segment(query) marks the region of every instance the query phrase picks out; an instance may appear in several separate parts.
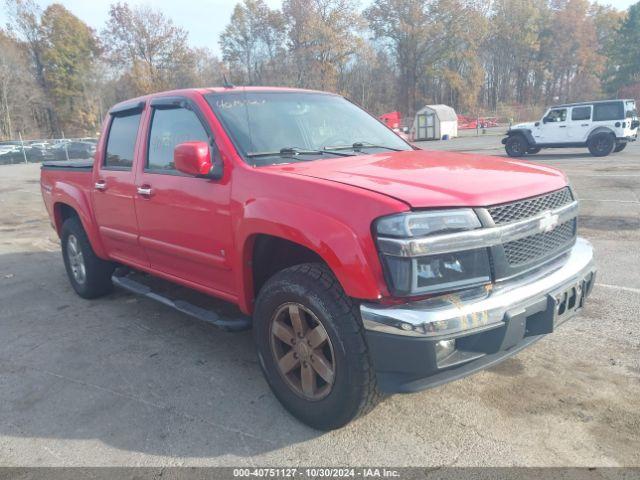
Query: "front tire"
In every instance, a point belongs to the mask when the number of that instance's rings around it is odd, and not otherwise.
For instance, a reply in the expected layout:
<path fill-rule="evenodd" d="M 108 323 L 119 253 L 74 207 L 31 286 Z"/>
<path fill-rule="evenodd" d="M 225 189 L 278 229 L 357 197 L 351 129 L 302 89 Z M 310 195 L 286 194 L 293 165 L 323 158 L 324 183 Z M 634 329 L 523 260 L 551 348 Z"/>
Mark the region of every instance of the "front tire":
<path fill-rule="evenodd" d="M 626 141 L 625 143 L 620 143 L 615 146 L 614 151 L 616 153 L 623 151 L 626 147 L 627 145 Z"/>
<path fill-rule="evenodd" d="M 260 364 L 271 389 L 286 409 L 299 420 L 316 429 L 325 430 L 340 428 L 352 420 L 369 412 L 380 400 L 373 368 L 368 353 L 357 305 L 345 293 L 329 269 L 322 264 L 301 264 L 282 270 L 266 282 L 258 295 L 254 316 L 254 335 Z"/>
<path fill-rule="evenodd" d="M 527 150 L 527 154 L 536 154 L 540 152 L 541 150 L 541 148 L 537 147 L 532 147 Z"/>
<path fill-rule="evenodd" d="M 64 263 L 71 285 L 79 296 L 86 299 L 93 299 L 109 293 L 113 287 L 111 279 L 115 266 L 112 262 L 105 261 L 98 257 L 93 250 L 79 218 L 74 217 L 66 220 L 61 228 L 61 244 Z"/>
<path fill-rule="evenodd" d="M 615 138 L 612 134 L 604 133 L 600 133 L 595 135 L 588 141 L 587 145 L 590 153 L 594 156 L 598 157 L 602 157 L 607 156 L 612 153 L 615 147 Z"/>
<path fill-rule="evenodd" d="M 520 135 L 513 135 L 506 140 L 505 146 L 505 150 L 507 154 L 511 157 L 520 157 L 524 156 L 529 148 L 528 143 L 524 137 Z"/>

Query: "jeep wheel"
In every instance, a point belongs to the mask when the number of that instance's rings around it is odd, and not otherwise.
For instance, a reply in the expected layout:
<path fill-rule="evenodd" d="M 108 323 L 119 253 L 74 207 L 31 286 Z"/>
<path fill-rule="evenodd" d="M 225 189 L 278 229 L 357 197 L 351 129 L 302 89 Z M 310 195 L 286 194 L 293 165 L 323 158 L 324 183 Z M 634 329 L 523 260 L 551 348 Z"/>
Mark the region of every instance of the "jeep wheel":
<path fill-rule="evenodd" d="M 526 140 L 523 136 L 519 135 L 515 135 L 508 138 L 505 144 L 505 149 L 507 154 L 511 157 L 520 157 L 526 155 L 528 148 L 528 144 Z"/>
<path fill-rule="evenodd" d="M 254 334 L 260 364 L 271 389 L 286 409 L 301 421 L 317 429 L 328 430 L 338 428 L 371 410 L 380 400 L 373 368 L 369 358 L 357 305 L 346 295 L 333 275 L 325 266 L 318 264 L 301 264 L 281 271 L 268 280 L 258 295 L 254 316 Z"/>
<path fill-rule="evenodd" d="M 537 147 L 532 147 L 527 150 L 527 154 L 536 154 L 540 152 L 541 150 L 541 148 Z"/>
<path fill-rule="evenodd" d="M 594 156 L 600 157 L 607 156 L 614 150 L 615 146 L 615 139 L 612 134 L 604 133 L 594 135 L 588 142 L 587 145 L 590 153 Z"/>
<path fill-rule="evenodd" d="M 620 143 L 615 146 L 614 151 L 616 153 L 623 151 L 626 148 L 627 144 L 628 143 Z"/>
<path fill-rule="evenodd" d="M 88 299 L 100 297 L 110 292 L 113 287 L 111 280 L 115 265 L 96 256 L 80 221 L 77 217 L 66 219 L 61 230 L 61 244 L 64 263 L 71 285 L 79 296 Z"/>

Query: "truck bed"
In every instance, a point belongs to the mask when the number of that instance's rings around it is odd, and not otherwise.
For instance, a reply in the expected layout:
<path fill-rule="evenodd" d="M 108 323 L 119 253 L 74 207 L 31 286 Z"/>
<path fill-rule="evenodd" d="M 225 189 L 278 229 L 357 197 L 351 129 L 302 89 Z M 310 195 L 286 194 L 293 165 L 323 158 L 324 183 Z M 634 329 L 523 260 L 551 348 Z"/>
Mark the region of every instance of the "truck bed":
<path fill-rule="evenodd" d="M 76 160 L 72 161 L 55 161 L 43 162 L 41 169 L 41 190 L 44 202 L 51 219 L 55 219 L 54 205 L 61 191 L 65 192 L 72 195 L 79 200 L 88 201 L 91 189 L 92 181 L 92 172 L 93 160 Z"/>

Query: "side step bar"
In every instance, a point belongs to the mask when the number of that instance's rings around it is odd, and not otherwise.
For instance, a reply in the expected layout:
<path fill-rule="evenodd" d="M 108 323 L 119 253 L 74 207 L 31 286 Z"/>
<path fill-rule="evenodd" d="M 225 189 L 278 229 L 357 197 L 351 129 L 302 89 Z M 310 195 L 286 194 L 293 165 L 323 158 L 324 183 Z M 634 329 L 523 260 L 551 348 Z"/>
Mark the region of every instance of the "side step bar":
<path fill-rule="evenodd" d="M 233 320 L 222 318 L 214 312 L 197 306 L 188 302 L 181 300 L 174 300 L 158 293 L 154 292 L 149 286 L 123 275 L 114 274 L 111 281 L 116 285 L 135 294 L 140 295 L 159 302 L 167 306 L 200 320 L 214 325 L 226 331 L 233 332 L 248 330 L 252 327 L 252 318 L 244 316 Z"/>

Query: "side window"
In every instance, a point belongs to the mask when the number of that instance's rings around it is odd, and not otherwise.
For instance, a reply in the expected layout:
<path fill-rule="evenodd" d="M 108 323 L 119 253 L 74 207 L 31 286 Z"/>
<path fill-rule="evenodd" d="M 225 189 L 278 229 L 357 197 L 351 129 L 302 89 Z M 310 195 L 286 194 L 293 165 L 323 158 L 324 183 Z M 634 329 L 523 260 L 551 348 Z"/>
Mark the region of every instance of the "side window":
<path fill-rule="evenodd" d="M 572 121 L 579 121 L 590 120 L 591 116 L 591 106 L 587 106 L 583 107 L 573 107 L 571 117 Z"/>
<path fill-rule="evenodd" d="M 106 152 L 103 165 L 107 168 L 130 169 L 132 168 L 135 151 L 135 145 L 141 116 L 140 112 L 135 114 L 124 116 L 114 116 L 112 119 L 106 146 Z"/>
<path fill-rule="evenodd" d="M 566 121 L 567 114 L 567 110 L 565 109 L 556 109 L 550 111 L 546 118 L 547 118 L 547 122 L 562 122 Z"/>
<path fill-rule="evenodd" d="M 623 102 L 619 101 L 620 102 L 614 102 L 598 103 L 594 105 L 593 121 L 620 120 L 624 119 L 624 107 Z"/>
<path fill-rule="evenodd" d="M 155 109 L 153 115 L 150 134 L 147 168 L 151 170 L 158 170 L 171 171 L 176 169 L 173 163 L 173 155 L 175 147 L 181 143 L 191 141 L 201 141 L 208 142 L 209 138 L 205 129 L 197 116 L 193 111 L 183 108 L 172 108 L 170 109 Z"/>

